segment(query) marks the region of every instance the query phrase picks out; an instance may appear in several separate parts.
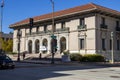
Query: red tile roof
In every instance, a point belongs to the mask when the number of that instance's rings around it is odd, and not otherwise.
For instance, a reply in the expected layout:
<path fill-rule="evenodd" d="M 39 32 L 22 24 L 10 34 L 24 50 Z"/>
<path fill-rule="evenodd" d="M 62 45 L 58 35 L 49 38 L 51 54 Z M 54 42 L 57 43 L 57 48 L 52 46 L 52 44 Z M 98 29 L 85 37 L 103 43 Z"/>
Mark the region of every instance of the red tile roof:
<path fill-rule="evenodd" d="M 119 12 L 115 10 L 110 9 L 99 5 L 97 5 L 93 3 L 90 3 L 85 5 L 74 7 L 75 8 L 70 8 L 65 10 L 59 11 L 54 13 L 54 17 L 62 16 L 77 12 L 83 11 L 90 10 L 94 9 L 103 11 L 108 12 L 115 15 L 119 15 L 120 17 L 120 12 Z M 51 19 L 52 17 L 52 13 L 47 14 L 34 17 L 33 18 L 35 22 L 40 21 L 47 19 Z M 15 23 L 11 25 L 10 24 L 10 28 L 16 27 L 22 25 L 30 23 L 29 22 L 29 18 L 24 20 L 23 20 L 19 22 Z"/>

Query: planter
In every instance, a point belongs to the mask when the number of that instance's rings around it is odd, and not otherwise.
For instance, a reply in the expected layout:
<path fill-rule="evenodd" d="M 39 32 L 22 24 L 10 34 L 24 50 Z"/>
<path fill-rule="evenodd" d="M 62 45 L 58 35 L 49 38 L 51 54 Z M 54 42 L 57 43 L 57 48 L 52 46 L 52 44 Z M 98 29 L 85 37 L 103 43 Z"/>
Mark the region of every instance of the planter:
<path fill-rule="evenodd" d="M 70 62 L 71 60 L 70 61 L 70 56 L 68 55 L 62 55 L 62 62 Z"/>

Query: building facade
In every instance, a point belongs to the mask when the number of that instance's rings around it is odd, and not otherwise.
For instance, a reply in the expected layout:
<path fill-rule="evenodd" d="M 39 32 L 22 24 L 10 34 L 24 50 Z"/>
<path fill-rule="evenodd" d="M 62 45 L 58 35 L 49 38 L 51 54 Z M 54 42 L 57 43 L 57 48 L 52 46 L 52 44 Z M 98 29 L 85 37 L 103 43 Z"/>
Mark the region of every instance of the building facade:
<path fill-rule="evenodd" d="M 114 53 L 115 60 L 120 60 L 120 12 L 98 5 L 94 4 L 95 3 L 91 3 L 89 4 L 88 4 L 72 8 L 60 11 L 54 13 L 54 18 L 55 22 L 54 27 L 55 25 L 55 30 L 54 34 L 56 37 L 57 43 L 56 41 L 57 47 L 57 51 L 58 53 L 62 53 L 64 50 L 68 50 L 72 53 L 91 54 L 100 54 L 105 56 L 106 58 L 111 59 L 111 53 L 113 49 Z M 17 33 L 19 29 L 22 33 L 22 35 L 20 39 L 20 45 L 21 43 L 20 50 L 21 52 L 26 51 L 27 51 L 30 53 L 51 53 L 51 45 L 52 40 L 51 36 L 52 32 L 52 13 L 48 14 L 47 14 L 39 16 L 33 17 L 33 25 L 34 26 L 30 27 L 30 18 L 24 20 L 11 25 L 10 24 L 10 28 L 14 29 L 13 41 L 13 51 L 15 52 L 19 51 L 17 49 L 18 45 L 17 44 L 18 42 Z M 112 33 L 112 37 L 111 35 Z"/>
<path fill-rule="evenodd" d="M 8 40 L 12 40 L 13 38 L 13 33 L 5 33 L 1 32 L 3 33 L 0 32 L 0 38 L 1 38 L 6 41 Z"/>

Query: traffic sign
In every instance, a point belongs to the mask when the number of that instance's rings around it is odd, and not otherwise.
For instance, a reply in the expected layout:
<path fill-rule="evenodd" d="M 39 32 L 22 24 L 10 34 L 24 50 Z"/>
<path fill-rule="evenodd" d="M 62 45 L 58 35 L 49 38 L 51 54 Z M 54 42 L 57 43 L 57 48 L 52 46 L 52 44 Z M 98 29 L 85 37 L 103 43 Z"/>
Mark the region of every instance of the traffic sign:
<path fill-rule="evenodd" d="M 56 39 L 56 36 L 54 34 L 50 37 L 53 39 Z"/>

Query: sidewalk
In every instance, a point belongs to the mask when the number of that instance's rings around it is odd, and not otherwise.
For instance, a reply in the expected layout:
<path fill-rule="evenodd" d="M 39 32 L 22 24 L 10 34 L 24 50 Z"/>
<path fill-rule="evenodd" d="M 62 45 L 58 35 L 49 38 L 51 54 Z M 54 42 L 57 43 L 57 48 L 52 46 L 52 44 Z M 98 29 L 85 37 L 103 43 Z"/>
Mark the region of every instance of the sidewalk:
<path fill-rule="evenodd" d="M 54 64 L 52 64 L 53 65 L 69 65 L 67 66 L 72 65 L 87 65 L 85 66 L 90 65 L 100 66 L 111 67 L 120 67 L 120 62 L 116 62 L 113 64 L 112 64 L 108 62 L 80 62 L 76 61 L 66 62 L 62 62 L 60 58 L 58 58 L 54 60 Z M 19 62 L 24 63 L 38 64 L 50 64 L 51 66 L 51 59 L 52 58 L 47 59 L 47 60 L 43 58 L 41 59 L 34 57 L 37 58 L 32 60 L 32 59 L 23 60 L 21 56 L 21 61 Z M 14 56 L 14 57 L 10 55 L 9 55 L 15 62 L 17 60 L 17 56 Z M 36 56 L 36 55 L 35 54 L 35 56 Z M 37 54 L 37 56 L 38 56 L 38 55 Z M 32 57 L 33 57 L 33 56 L 32 55 Z"/>
<path fill-rule="evenodd" d="M 67 66 L 72 65 L 70 66 L 75 65 L 87 65 L 85 66 L 90 65 L 95 66 L 93 65 L 98 66 L 111 67 L 120 67 L 120 62 L 116 62 L 113 64 L 112 64 L 108 62 L 82 62 L 74 61 L 66 62 L 58 61 L 54 60 L 54 64 L 51 65 L 69 65 Z M 49 60 L 23 60 L 19 62 L 24 63 L 38 64 L 51 64 L 51 60 L 47 61 Z"/>

